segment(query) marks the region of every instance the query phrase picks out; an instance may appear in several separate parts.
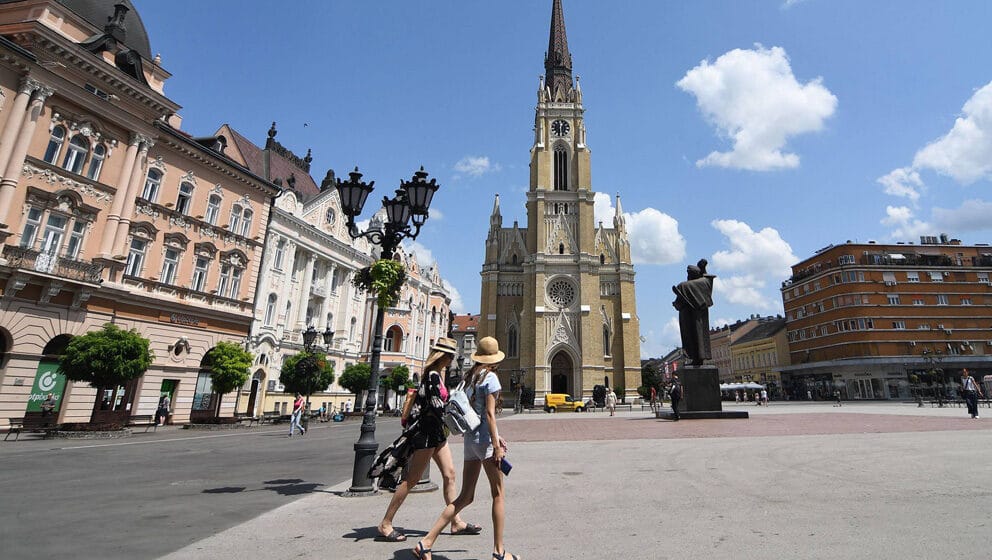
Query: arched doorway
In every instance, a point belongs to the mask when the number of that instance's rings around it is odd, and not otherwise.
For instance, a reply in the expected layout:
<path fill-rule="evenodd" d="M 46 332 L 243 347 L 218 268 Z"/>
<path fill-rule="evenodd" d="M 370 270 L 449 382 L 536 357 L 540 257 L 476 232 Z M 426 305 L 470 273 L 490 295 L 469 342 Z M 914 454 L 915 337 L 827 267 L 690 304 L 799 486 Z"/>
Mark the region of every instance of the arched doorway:
<path fill-rule="evenodd" d="M 560 351 L 551 359 L 551 393 L 562 393 L 571 394 L 570 388 L 571 384 L 573 369 L 573 363 L 571 358 L 565 351 Z"/>
<path fill-rule="evenodd" d="M 25 411 L 25 422 L 32 421 L 45 424 L 55 424 L 63 407 L 63 399 L 67 383 L 66 377 L 58 372 L 59 361 L 72 338 L 71 335 L 63 334 L 51 339 L 44 348 L 36 370 L 34 381 Z M 50 414 L 43 413 L 41 405 L 50 392 L 53 396 L 56 406 Z M 7 350 L 5 349 L 0 355 L 0 360 Z"/>
<path fill-rule="evenodd" d="M 218 396 L 213 392 L 211 376 L 212 371 L 211 369 L 212 363 L 210 351 L 207 351 L 201 360 L 194 392 L 193 401 L 190 416 L 190 421 L 194 423 L 215 417 L 215 409 L 217 404 Z"/>
<path fill-rule="evenodd" d="M 254 374 L 251 380 L 250 389 L 250 393 L 248 403 L 246 410 L 251 416 L 257 416 L 259 411 L 256 410 L 257 401 L 261 387 L 265 377 L 265 373 L 263 369 L 258 369 Z"/>

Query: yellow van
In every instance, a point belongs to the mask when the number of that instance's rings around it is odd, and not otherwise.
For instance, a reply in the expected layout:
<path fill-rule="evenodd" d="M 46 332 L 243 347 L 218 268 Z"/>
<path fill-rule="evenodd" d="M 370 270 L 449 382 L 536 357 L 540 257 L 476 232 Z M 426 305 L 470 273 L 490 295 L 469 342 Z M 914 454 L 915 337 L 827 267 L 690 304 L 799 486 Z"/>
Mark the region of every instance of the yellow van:
<path fill-rule="evenodd" d="M 586 410 L 584 403 L 579 400 L 574 400 L 569 394 L 548 393 L 545 397 L 544 411 L 550 413 L 554 413 L 559 410 L 566 411 L 571 411 L 582 412 Z"/>

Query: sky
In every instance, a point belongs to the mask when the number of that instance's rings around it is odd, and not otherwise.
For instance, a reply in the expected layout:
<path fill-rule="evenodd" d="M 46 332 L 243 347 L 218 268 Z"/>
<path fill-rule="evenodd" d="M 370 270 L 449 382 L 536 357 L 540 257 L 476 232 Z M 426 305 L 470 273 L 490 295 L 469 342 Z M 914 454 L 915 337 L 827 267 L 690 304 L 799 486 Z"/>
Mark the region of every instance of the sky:
<path fill-rule="evenodd" d="M 680 344 L 671 286 L 685 279 L 685 266 L 705 257 L 716 280 L 710 325 L 782 312 L 781 283 L 790 276 L 790 266 L 828 245 L 848 241 L 919 242 L 919 236 L 945 233 L 968 244 L 992 242 L 992 42 L 988 38 L 992 1 L 739 0 L 735 1 L 563 0 L 573 72 L 581 79 L 598 219 L 610 224 L 619 192 L 633 245 L 643 357 L 661 356 Z M 458 313 L 479 313 L 481 266 L 494 196 L 499 193 L 505 226 L 526 223 L 525 205 L 536 94 L 548 40 L 552 0 L 467 1 L 463 0 L 316 0 L 275 2 L 256 0 L 133 0 L 165 69 L 174 74 L 165 85 L 167 97 L 182 105 L 183 129 L 195 135 L 210 135 L 225 122 L 260 145 L 275 120 L 280 143 L 300 154 L 313 149 L 312 173 L 319 181 L 330 167 L 341 177 L 356 166 L 378 185 L 370 200 L 379 200 L 422 165 L 440 184 L 428 222 L 412 247 L 423 262 L 437 262 Z"/>

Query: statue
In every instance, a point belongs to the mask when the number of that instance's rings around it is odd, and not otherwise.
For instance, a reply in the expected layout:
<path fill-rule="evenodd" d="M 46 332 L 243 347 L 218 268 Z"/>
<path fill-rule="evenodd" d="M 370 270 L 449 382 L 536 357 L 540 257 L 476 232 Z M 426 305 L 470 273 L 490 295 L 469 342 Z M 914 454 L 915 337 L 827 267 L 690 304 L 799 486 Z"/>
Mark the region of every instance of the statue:
<path fill-rule="evenodd" d="M 708 262 L 702 258 L 698 263 L 687 267 L 687 280 L 672 288 L 676 296 L 673 306 L 679 311 L 679 323 L 683 348 L 689 359 L 691 366 L 700 366 L 711 356 L 709 333 L 709 315 L 708 308 L 713 305 L 712 294 L 714 276 L 705 273 Z"/>

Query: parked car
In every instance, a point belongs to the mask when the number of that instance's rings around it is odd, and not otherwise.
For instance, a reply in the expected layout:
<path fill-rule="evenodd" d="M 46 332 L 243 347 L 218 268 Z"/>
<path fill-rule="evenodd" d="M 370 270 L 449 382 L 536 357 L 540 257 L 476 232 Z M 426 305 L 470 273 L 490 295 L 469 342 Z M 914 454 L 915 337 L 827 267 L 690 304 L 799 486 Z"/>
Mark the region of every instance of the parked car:
<path fill-rule="evenodd" d="M 582 412 L 586 410 L 585 404 L 580 400 L 575 400 L 569 394 L 548 393 L 545 397 L 545 403 L 544 408 L 545 412 L 553 413 L 560 410 L 565 411 L 569 411 Z"/>

